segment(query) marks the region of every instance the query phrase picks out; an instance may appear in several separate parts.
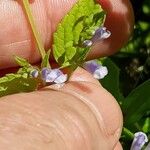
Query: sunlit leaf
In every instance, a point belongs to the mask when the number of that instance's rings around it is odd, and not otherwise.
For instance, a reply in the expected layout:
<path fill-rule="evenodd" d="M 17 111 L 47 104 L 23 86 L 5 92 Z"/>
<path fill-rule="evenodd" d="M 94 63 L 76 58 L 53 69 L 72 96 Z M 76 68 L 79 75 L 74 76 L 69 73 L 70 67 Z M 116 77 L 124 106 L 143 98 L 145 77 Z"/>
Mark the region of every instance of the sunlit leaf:
<path fill-rule="evenodd" d="M 94 31 L 98 28 L 103 25 L 105 17 L 105 14 L 100 5 L 94 0 L 79 0 L 73 7 L 69 13 L 65 16 L 59 25 L 58 24 L 57 30 L 54 34 L 53 53 L 55 59 L 59 64 L 59 65 L 63 67 L 64 66 L 73 65 L 73 68 L 76 64 L 80 64 L 85 58 L 87 53 L 89 52 L 90 48 L 85 48 L 82 43 L 86 40 L 91 38 Z"/>

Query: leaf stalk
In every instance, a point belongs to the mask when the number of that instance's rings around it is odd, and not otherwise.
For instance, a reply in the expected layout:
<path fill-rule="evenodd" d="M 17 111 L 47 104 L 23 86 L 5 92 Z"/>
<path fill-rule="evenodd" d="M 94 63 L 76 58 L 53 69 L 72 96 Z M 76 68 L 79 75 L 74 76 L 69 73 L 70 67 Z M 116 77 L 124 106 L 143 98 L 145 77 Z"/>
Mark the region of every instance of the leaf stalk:
<path fill-rule="evenodd" d="M 41 55 L 42 59 L 44 59 L 46 53 L 45 52 L 44 45 L 43 47 L 42 41 L 36 27 L 33 17 L 32 12 L 30 8 L 30 5 L 29 0 L 23 0 L 23 5 L 27 16 L 32 30 L 34 37 L 38 47 L 38 49 Z"/>

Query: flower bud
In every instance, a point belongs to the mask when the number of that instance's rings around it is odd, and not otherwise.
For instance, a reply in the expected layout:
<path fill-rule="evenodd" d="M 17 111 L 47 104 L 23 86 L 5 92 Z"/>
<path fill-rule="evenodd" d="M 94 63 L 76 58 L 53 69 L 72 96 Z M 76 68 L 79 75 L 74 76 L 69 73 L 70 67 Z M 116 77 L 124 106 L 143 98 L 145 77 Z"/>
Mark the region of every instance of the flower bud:
<path fill-rule="evenodd" d="M 148 142 L 148 139 L 146 134 L 142 132 L 138 132 L 134 134 L 134 139 L 130 150 L 141 150 L 145 143 Z"/>
<path fill-rule="evenodd" d="M 41 71 L 41 75 L 42 81 L 43 79 L 46 83 L 47 82 L 47 78 L 49 74 L 51 71 L 51 69 L 49 68 L 43 68 Z"/>
<path fill-rule="evenodd" d="M 93 43 L 91 40 L 86 40 L 83 42 L 83 46 L 87 47 L 91 47 Z"/>
<path fill-rule="evenodd" d="M 32 76 L 30 77 L 36 78 L 40 75 L 39 74 L 38 70 L 34 69 L 35 70 L 32 70 L 30 74 Z"/>

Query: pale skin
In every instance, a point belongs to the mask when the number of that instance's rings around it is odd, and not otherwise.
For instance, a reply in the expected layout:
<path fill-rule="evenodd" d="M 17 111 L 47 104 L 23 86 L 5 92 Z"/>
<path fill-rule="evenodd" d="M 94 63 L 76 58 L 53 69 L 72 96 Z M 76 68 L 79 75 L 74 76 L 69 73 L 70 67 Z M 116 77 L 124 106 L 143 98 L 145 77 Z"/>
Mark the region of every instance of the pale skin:
<path fill-rule="evenodd" d="M 0 149 L 11 150 L 63 150 L 122 150 L 121 146 L 119 142 L 123 122 L 121 110 L 118 104 L 111 94 L 104 89 L 91 75 L 81 68 L 77 68 L 67 83 L 61 87 L 56 86 L 47 87 L 39 91 L 28 93 L 17 94 L 0 98 Z M 1 0 L 0 5 L 0 69 L 16 67 L 12 55 L 19 55 L 30 60 L 31 63 L 38 63 L 40 59 L 40 56 L 37 51 L 30 27 L 24 14 L 21 5 L 17 1 L 9 0 L 7 1 Z M 105 25 L 112 33 L 111 38 L 105 41 L 97 43 L 92 49 L 88 57 L 89 59 L 108 55 L 110 55 L 115 52 L 126 43 L 133 28 L 133 23 L 134 21 L 131 6 L 128 0 L 99 0 L 104 9 L 108 12 Z M 50 48 L 52 41 L 52 34 L 55 30 L 57 25 L 60 20 L 69 10 L 76 1 L 77 0 L 36 0 L 31 2 L 31 5 L 37 26 L 46 49 Z M 9 68 L 5 71 L 1 70 L 1 72 L 8 72 Z"/>

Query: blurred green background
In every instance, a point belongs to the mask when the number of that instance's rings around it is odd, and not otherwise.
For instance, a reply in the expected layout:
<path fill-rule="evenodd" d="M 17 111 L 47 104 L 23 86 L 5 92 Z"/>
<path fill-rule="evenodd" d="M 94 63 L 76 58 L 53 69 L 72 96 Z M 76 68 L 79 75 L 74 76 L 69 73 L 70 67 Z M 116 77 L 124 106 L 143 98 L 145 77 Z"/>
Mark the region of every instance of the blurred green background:
<path fill-rule="evenodd" d="M 121 85 L 123 90 L 124 95 L 128 95 L 131 90 L 148 79 L 150 78 L 150 0 L 131 0 L 133 8 L 134 8 L 135 20 L 135 27 L 133 35 L 127 45 L 123 48 L 122 48 L 121 52 L 111 58 L 122 70 L 121 71 L 121 78 L 123 81 L 126 80 L 126 84 Z M 125 87 L 128 82 L 128 88 Z"/>
<path fill-rule="evenodd" d="M 101 82 L 104 87 L 116 98 L 120 105 L 124 116 L 124 128 L 122 134 L 121 141 L 124 150 L 129 150 L 134 136 L 134 133 L 140 131 L 145 132 L 148 136 L 150 141 L 150 0 L 131 0 L 134 9 L 135 19 L 135 23 L 134 32 L 128 43 L 122 48 L 120 52 L 104 60 L 103 64 L 108 67 L 109 73 Z"/>

